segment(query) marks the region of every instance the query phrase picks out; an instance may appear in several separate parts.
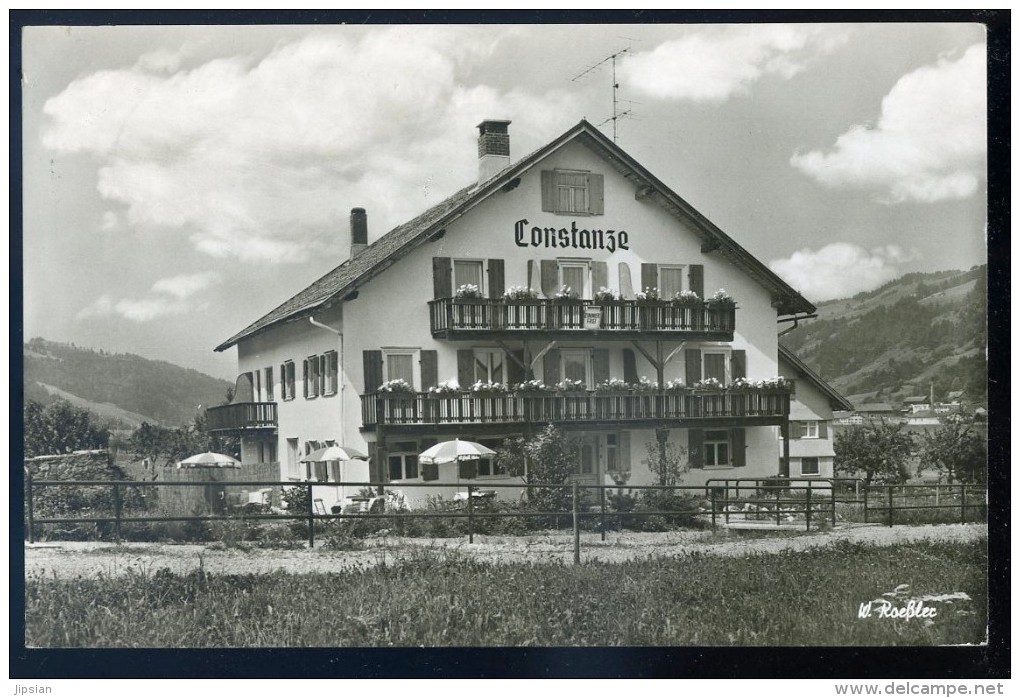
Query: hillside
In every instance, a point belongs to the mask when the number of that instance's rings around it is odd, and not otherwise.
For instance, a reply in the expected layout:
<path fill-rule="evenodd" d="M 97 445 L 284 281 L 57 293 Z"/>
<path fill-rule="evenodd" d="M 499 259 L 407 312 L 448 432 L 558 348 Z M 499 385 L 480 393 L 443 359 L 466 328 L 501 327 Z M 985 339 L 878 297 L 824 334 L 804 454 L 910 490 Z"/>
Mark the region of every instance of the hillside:
<path fill-rule="evenodd" d="M 852 298 L 829 301 L 818 305 L 818 319 L 808 321 L 781 338 L 782 342 L 853 402 L 872 401 L 894 402 L 909 395 L 927 395 L 933 384 L 936 400 L 943 399 L 948 391 L 965 389 L 968 402 L 986 403 L 986 348 L 987 268 L 980 265 L 970 270 L 907 274 L 875 290 L 858 294 Z"/>
<path fill-rule="evenodd" d="M 182 425 L 195 417 L 200 407 L 222 404 L 230 384 L 225 381 L 163 361 L 157 361 L 130 354 L 115 354 L 34 338 L 24 345 L 25 399 L 44 403 L 63 398 L 80 407 L 84 407 L 116 423 L 130 428 L 147 421 L 167 426 Z"/>

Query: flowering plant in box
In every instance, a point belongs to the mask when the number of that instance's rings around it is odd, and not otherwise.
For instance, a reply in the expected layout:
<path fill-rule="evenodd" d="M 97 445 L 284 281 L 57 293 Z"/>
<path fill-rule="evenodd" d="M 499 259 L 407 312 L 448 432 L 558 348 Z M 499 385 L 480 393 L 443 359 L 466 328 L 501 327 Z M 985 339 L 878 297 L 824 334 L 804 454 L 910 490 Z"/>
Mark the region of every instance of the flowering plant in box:
<path fill-rule="evenodd" d="M 658 390 L 658 384 L 644 376 L 642 376 L 639 381 L 631 386 L 635 391 L 642 392 L 653 392 Z"/>
<path fill-rule="evenodd" d="M 789 389 L 790 383 L 785 377 L 778 377 L 756 380 L 750 380 L 746 378 L 738 378 L 733 381 L 729 387 L 735 390 L 751 390 L 755 389 L 768 390 L 772 390 Z"/>
<path fill-rule="evenodd" d="M 445 395 L 455 394 L 460 392 L 460 388 L 456 381 L 444 381 L 436 386 L 430 387 L 428 391 L 430 395 L 438 396 Z"/>
<path fill-rule="evenodd" d="M 683 380 L 675 379 L 676 380 L 671 380 L 666 383 L 665 388 L 667 391 L 678 392 L 682 392 L 688 390 L 688 387 Z"/>
<path fill-rule="evenodd" d="M 510 301 L 529 300 L 534 300 L 538 298 L 538 294 L 535 290 L 525 286 L 511 286 L 504 292 L 504 300 Z"/>
<path fill-rule="evenodd" d="M 622 300 L 622 295 L 605 287 L 602 287 L 594 293 L 592 298 L 595 303 L 604 303 Z"/>
<path fill-rule="evenodd" d="M 659 301 L 660 299 L 659 291 L 657 287 L 647 287 L 642 291 L 640 291 L 635 294 L 636 299 L 641 302 L 650 302 Z"/>
<path fill-rule="evenodd" d="M 542 381 L 535 379 L 530 380 L 519 383 L 513 387 L 516 392 L 528 393 L 547 392 L 555 389 L 545 385 Z"/>
<path fill-rule="evenodd" d="M 556 384 L 556 388 L 561 391 L 565 392 L 578 391 L 582 391 L 586 390 L 585 382 L 581 380 L 574 380 L 565 378 Z"/>
<path fill-rule="evenodd" d="M 378 387 L 378 392 L 382 393 L 403 394 L 412 394 L 414 391 L 410 384 L 403 379 L 394 379 L 385 382 Z"/>
<path fill-rule="evenodd" d="M 568 286 L 562 286 L 561 289 L 554 294 L 554 299 L 558 301 L 563 301 L 574 302 L 580 300 L 580 293 Z"/>
<path fill-rule="evenodd" d="M 688 290 L 678 292 L 674 295 L 672 300 L 674 305 L 685 307 L 691 307 L 700 305 L 702 301 L 696 292 Z"/>
<path fill-rule="evenodd" d="M 717 378 L 711 377 L 699 381 L 694 384 L 694 389 L 707 390 L 713 390 L 722 389 L 723 387 L 722 383 Z"/>
<path fill-rule="evenodd" d="M 494 382 L 478 381 L 470 387 L 470 392 L 477 394 L 504 394 L 509 392 L 509 388 L 506 384 L 499 382 Z"/>
<path fill-rule="evenodd" d="M 595 387 L 595 392 L 621 392 L 628 391 L 632 388 L 628 383 L 620 379 L 609 379 L 599 383 Z"/>
<path fill-rule="evenodd" d="M 481 299 L 481 292 L 479 286 L 472 284 L 463 284 L 456 289 L 455 293 L 455 297 L 461 299 Z"/>
<path fill-rule="evenodd" d="M 728 295 L 725 289 L 718 289 L 708 301 L 710 305 L 721 307 L 731 307 L 735 306 L 735 301 L 732 297 Z"/>

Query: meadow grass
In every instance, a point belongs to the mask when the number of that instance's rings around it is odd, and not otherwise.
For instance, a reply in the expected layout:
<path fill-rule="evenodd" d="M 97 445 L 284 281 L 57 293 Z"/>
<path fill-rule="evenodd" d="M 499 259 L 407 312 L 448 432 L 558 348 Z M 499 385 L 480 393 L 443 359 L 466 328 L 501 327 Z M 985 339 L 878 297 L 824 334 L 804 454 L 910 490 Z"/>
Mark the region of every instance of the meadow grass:
<path fill-rule="evenodd" d="M 567 646 L 816 645 L 936 645 L 983 642 L 986 633 L 986 542 L 953 543 L 937 541 L 880 547 L 844 542 L 825 548 L 734 558 L 694 555 L 620 563 L 590 562 L 578 566 L 551 563 L 491 564 L 460 553 L 432 548 L 413 551 L 395 562 L 330 574 L 212 575 L 199 568 L 183 576 L 166 571 L 63 580 L 36 576 L 26 579 L 26 644 L 37 647 L 166 647 Z M 972 600 L 939 603 L 933 623 L 920 619 L 857 618 L 859 605 L 909 583 L 911 596 L 965 592 Z"/>

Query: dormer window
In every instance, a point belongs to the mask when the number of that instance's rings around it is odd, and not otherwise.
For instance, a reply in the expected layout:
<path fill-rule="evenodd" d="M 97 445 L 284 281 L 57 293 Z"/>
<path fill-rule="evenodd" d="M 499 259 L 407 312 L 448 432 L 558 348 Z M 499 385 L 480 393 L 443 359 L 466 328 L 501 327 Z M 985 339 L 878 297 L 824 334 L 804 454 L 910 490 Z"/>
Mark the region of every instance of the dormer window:
<path fill-rule="evenodd" d="M 573 215 L 600 215 L 604 213 L 604 175 L 582 170 L 557 169 L 542 171 L 542 210 L 549 212 Z"/>

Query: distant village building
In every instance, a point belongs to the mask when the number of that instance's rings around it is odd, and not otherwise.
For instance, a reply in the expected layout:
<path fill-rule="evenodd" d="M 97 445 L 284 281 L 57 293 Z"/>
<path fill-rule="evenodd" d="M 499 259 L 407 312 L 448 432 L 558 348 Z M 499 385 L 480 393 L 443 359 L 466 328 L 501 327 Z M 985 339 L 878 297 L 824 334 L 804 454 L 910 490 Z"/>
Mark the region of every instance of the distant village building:
<path fill-rule="evenodd" d="M 508 121 L 487 120 L 478 125 L 479 179 L 446 200 L 368 244 L 368 213 L 359 207 L 351 211 L 351 258 L 221 344 L 217 352 L 237 346 L 239 375 L 232 404 L 208 410 L 208 429 L 241 435 L 241 461 L 278 463 L 281 479 L 324 483 L 369 479 L 400 484 L 435 482 L 457 485 L 520 482 L 486 458 L 462 468 L 425 467 L 417 455 L 438 441 L 464 437 L 497 449 L 507 436 L 531 436 L 550 422 L 564 429 L 581 443 L 572 479 L 589 484 L 655 484 L 647 449 L 663 437 L 688 449 L 692 466 L 685 483 L 702 484 L 710 479 L 831 474 L 831 411 L 851 406 L 778 343 L 777 321 L 812 314 L 814 306 L 586 120 L 512 165 Z M 336 444 L 369 453 L 370 463 L 312 464 L 301 460 L 317 448 Z M 796 380 L 796 396 L 775 379 L 782 375 Z M 350 496 L 336 488 L 336 500 Z"/>

